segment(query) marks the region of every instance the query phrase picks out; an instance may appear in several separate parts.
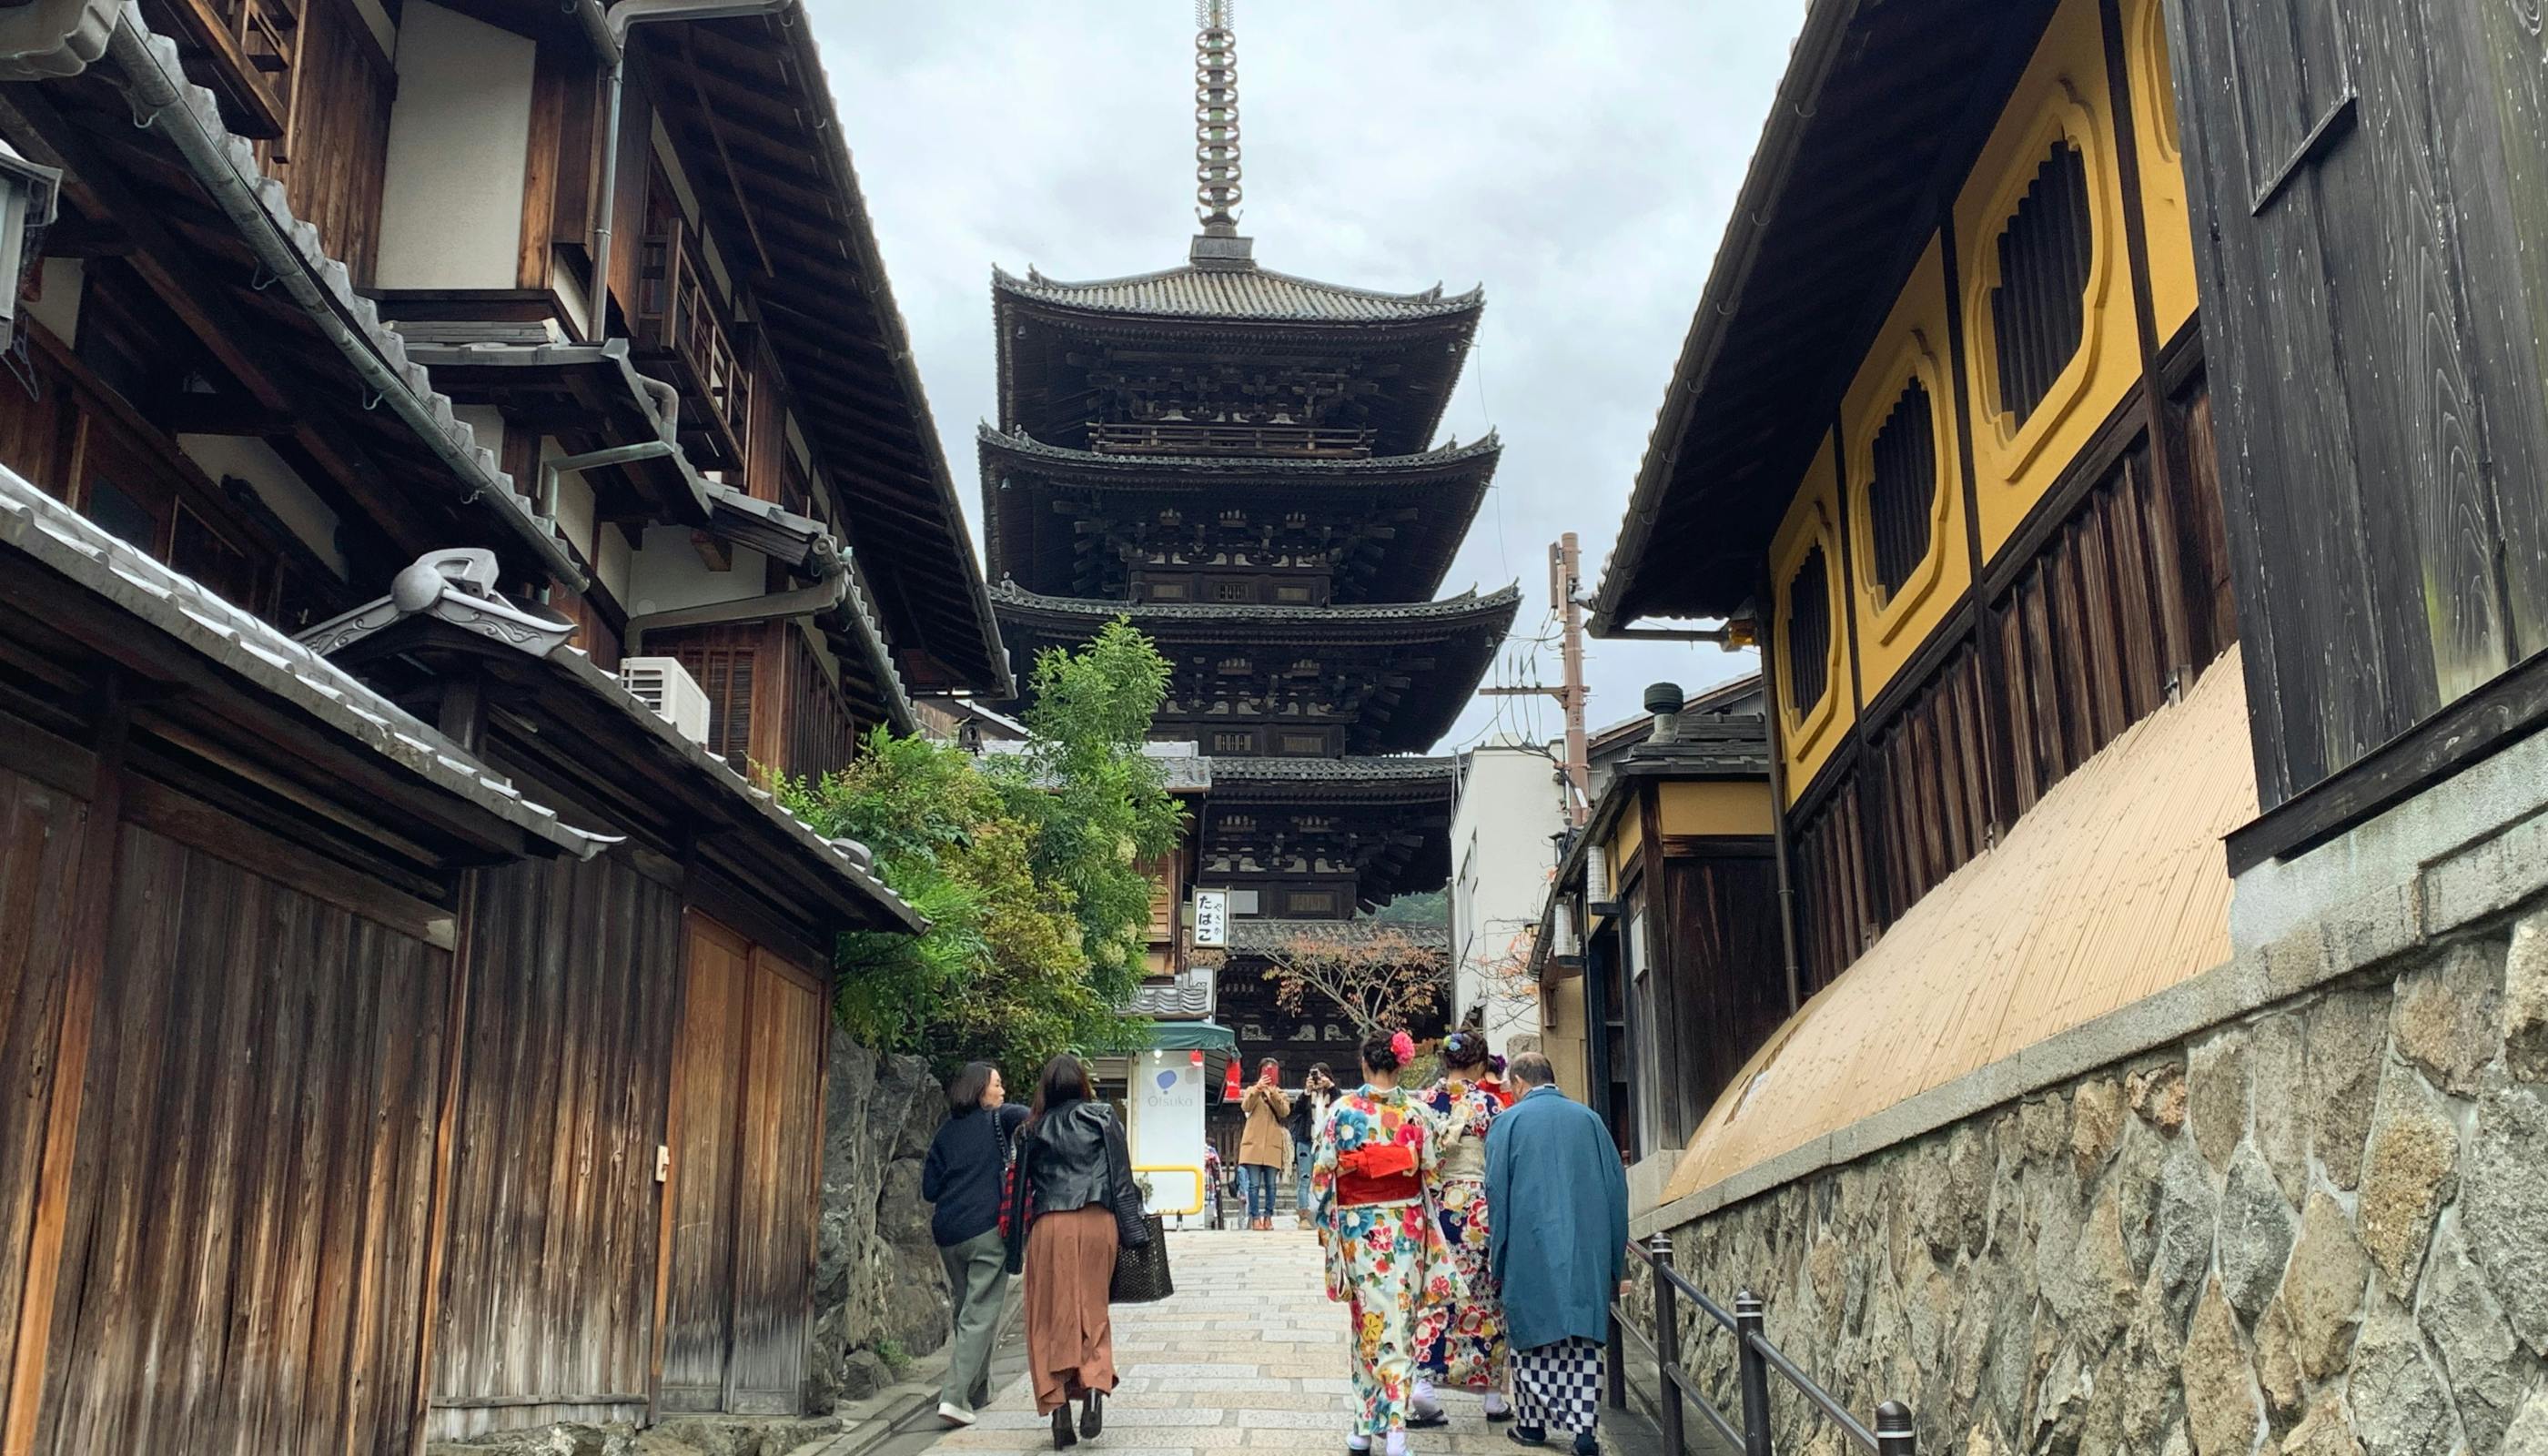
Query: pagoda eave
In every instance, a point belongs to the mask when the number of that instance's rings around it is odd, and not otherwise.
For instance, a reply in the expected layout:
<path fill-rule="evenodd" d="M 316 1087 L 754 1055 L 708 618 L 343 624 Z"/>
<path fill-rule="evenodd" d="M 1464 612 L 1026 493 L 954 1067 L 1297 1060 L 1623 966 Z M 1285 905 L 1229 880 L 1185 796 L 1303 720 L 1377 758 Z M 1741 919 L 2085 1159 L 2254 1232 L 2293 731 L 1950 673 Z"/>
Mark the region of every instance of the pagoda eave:
<path fill-rule="evenodd" d="M 1436 592 L 1491 484 L 1502 450 L 1496 437 L 1416 455 L 1334 460 L 1107 455 L 1052 446 L 985 426 L 979 440 L 982 500 L 991 571 L 1035 592 L 1073 596 L 1122 595 L 1131 557 L 1164 549 L 1206 558 L 1216 553 L 1328 558 L 1334 574 L 1333 600 L 1339 604 L 1418 602 Z M 1247 501 L 1235 525 L 1226 513 L 1232 498 Z"/>

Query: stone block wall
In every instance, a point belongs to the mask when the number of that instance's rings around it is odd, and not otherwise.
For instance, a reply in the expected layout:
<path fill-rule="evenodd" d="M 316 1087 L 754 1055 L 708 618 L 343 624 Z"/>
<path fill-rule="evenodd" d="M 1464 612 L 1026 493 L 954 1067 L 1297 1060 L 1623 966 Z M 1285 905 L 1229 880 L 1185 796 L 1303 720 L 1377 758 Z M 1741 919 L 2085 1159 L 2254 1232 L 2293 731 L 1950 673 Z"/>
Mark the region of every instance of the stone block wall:
<path fill-rule="evenodd" d="M 873 1394 L 891 1379 L 887 1351 L 916 1356 L 936 1351 L 951 1336 L 947 1280 L 930 1231 L 931 1207 L 920 1198 L 923 1159 L 949 1109 L 943 1089 L 921 1057 L 878 1055 L 835 1032 L 831 1054 L 823 1173 L 823 1209 L 816 1277 L 813 1378 L 808 1407 L 818 1412 Z"/>
<path fill-rule="evenodd" d="M 1726 1302 L 1741 1288 L 1763 1295 L 1771 1338 L 1857 1411 L 1899 1398 L 1915 1410 L 1922 1452 L 2196 1456 L 2492 1456 L 2548 1452 L 2548 910 L 2420 948 L 1844 1164 L 1804 1175 L 1671 1229 L 1675 1259 L 1691 1281 Z M 1731 1340 L 1685 1321 L 1683 1346 L 1727 1412 L 1738 1410 Z M 1781 1397 L 1779 1451 L 1840 1453 L 1839 1435 Z"/>

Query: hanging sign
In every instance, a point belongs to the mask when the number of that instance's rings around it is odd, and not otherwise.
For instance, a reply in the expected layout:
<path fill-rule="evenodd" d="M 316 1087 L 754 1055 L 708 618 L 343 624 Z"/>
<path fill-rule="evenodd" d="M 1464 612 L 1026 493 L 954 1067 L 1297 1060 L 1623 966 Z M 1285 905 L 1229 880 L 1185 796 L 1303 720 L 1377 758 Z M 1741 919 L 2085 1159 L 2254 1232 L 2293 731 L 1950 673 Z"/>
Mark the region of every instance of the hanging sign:
<path fill-rule="evenodd" d="M 1194 947 L 1225 950 L 1228 945 L 1228 891 L 1217 889 L 1198 889 L 1195 894 Z"/>

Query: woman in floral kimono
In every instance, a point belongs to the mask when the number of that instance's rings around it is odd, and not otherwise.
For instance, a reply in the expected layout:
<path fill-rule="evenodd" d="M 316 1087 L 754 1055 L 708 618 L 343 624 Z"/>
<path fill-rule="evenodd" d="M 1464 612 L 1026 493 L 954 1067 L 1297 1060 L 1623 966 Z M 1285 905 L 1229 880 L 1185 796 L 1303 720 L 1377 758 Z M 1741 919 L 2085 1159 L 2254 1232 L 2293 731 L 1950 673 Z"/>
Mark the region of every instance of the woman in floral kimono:
<path fill-rule="evenodd" d="M 1398 1086 L 1398 1069 L 1414 1054 L 1411 1040 L 1404 1031 L 1362 1045 L 1364 1086 L 1335 1098 L 1318 1135 L 1313 1181 L 1330 1300 L 1347 1303 L 1353 1345 L 1353 1385 L 1358 1407 L 1348 1450 L 1365 1454 L 1382 1441 L 1388 1456 L 1405 1456 L 1405 1429 L 1442 1425 L 1448 1417 L 1414 1400 L 1415 1363 L 1447 1314 L 1451 1277 L 1430 1196 L 1437 1172 L 1433 1127 L 1415 1095 Z"/>
<path fill-rule="evenodd" d="M 1439 1171 L 1435 1218 L 1449 1254 L 1451 1298 L 1419 1359 L 1417 1398 L 1429 1403 L 1434 1383 L 1485 1393 L 1487 1419 L 1500 1422 L 1511 1416 L 1504 1399 L 1507 1353 L 1503 1318 L 1489 1267 L 1490 1212 L 1485 1192 L 1486 1142 L 1491 1124 L 1503 1105 L 1484 1079 L 1489 1058 L 1483 1035 L 1462 1030 L 1445 1039 L 1442 1048 L 1447 1077 L 1424 1094 L 1423 1106 L 1434 1127 Z"/>

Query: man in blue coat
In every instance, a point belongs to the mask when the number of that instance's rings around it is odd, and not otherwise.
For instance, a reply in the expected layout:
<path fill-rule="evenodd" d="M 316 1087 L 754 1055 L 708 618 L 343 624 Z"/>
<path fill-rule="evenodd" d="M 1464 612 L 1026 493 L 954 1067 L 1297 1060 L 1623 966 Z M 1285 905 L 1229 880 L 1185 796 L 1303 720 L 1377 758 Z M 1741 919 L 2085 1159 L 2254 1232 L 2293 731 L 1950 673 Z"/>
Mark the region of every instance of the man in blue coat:
<path fill-rule="evenodd" d="M 1596 1115 L 1558 1090 L 1548 1057 L 1532 1051 L 1513 1058 L 1508 1075 L 1527 1090 L 1494 1121 L 1487 1141 L 1487 1206 L 1491 1211 L 1490 1266 L 1500 1288 L 1509 1340 L 1516 1411 L 1509 1437 L 1526 1446 L 1546 1445 L 1550 1425 L 1572 1432 L 1578 1456 L 1592 1456 L 1610 1300 L 1625 1276 L 1627 1228 L 1626 1185 L 1616 1145 Z"/>

